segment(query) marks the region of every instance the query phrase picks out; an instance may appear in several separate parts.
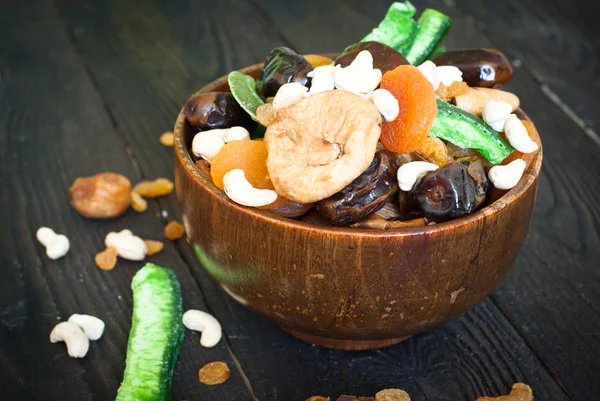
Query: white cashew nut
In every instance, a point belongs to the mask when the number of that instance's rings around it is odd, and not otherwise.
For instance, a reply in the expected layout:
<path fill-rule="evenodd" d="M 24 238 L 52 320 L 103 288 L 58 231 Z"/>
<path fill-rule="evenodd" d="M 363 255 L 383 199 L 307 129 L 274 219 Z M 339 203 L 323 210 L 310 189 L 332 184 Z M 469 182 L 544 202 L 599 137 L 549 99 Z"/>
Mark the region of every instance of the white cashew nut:
<path fill-rule="evenodd" d="M 435 90 L 437 90 L 440 83 L 436 71 L 436 65 L 432 61 L 428 60 L 423 63 L 417 67 L 421 72 L 430 82 Z"/>
<path fill-rule="evenodd" d="M 308 88 L 301 84 L 297 82 L 293 82 L 291 83 L 287 83 L 281 86 L 277 92 L 273 100 L 273 108 L 277 110 L 288 107 L 298 102 L 304 98 L 308 90 Z"/>
<path fill-rule="evenodd" d="M 57 234 L 51 229 L 47 227 L 41 227 L 36 231 L 36 236 L 38 240 L 46 249 L 46 253 L 49 258 L 54 260 L 65 256 L 68 251 L 70 247 L 70 243 L 68 238 L 61 234 Z"/>
<path fill-rule="evenodd" d="M 526 167 L 526 162 L 521 159 L 517 159 L 506 165 L 497 165 L 491 168 L 488 173 L 488 177 L 496 189 L 507 190 L 513 188 L 520 180 Z"/>
<path fill-rule="evenodd" d="M 80 327 L 85 333 L 89 339 L 94 341 L 99 339 L 102 335 L 105 328 L 105 323 L 100 319 L 96 317 L 90 315 L 80 314 L 73 314 L 67 321 Z"/>
<path fill-rule="evenodd" d="M 510 144 L 517 150 L 522 153 L 532 153 L 538 150 L 538 145 L 530 138 L 526 128 L 519 118 L 514 114 L 510 114 L 504 125 L 504 132 Z"/>
<path fill-rule="evenodd" d="M 194 136 L 192 143 L 192 151 L 196 156 L 201 157 L 209 162 L 211 162 L 223 146 L 227 143 L 236 140 L 243 140 L 250 139 L 250 133 L 243 127 L 239 126 L 235 126 L 227 129 L 214 129 L 200 132 Z"/>
<path fill-rule="evenodd" d="M 222 334 L 221 324 L 211 315 L 205 312 L 198 310 L 193 310 L 193 309 L 185 312 L 182 317 L 183 323 L 187 329 L 201 332 L 200 343 L 202 346 L 210 348 L 215 346 L 220 341 Z"/>
<path fill-rule="evenodd" d="M 369 94 L 368 99 L 376 106 L 386 122 L 390 122 L 396 119 L 399 113 L 399 105 L 398 101 L 388 90 L 384 89 L 377 89 Z"/>
<path fill-rule="evenodd" d="M 483 109 L 482 114 L 482 119 L 496 131 L 500 132 L 504 131 L 505 123 L 511 114 L 512 110 L 512 105 L 506 102 L 500 101 L 492 101 L 487 102 Z"/>
<path fill-rule="evenodd" d="M 312 71 L 307 74 L 308 78 L 312 78 L 311 83 L 311 87 L 306 95 L 309 96 L 316 93 L 323 92 L 329 90 L 333 90 L 335 87 L 334 79 L 334 75 L 336 68 L 331 65 L 327 65 L 323 66 L 319 66 Z"/>
<path fill-rule="evenodd" d="M 431 83 L 436 92 L 440 84 L 441 83 L 448 87 L 454 82 L 462 82 L 462 72 L 456 66 L 437 66 L 432 61 L 428 60 L 424 62 L 424 63 L 417 67 Z"/>
<path fill-rule="evenodd" d="M 415 161 L 413 162 L 405 163 L 398 169 L 397 176 L 399 187 L 402 191 L 410 191 L 418 180 L 426 173 L 432 171 L 437 170 L 439 167 L 435 164 L 423 161 Z"/>
<path fill-rule="evenodd" d="M 105 237 L 105 244 L 107 247 L 111 246 L 116 248 L 118 256 L 128 260 L 137 261 L 143 260 L 145 258 L 147 251 L 146 245 L 142 239 L 136 236 L 129 230 L 123 230 L 119 233 L 111 232 Z"/>
<path fill-rule="evenodd" d="M 237 203 L 245 206 L 258 207 L 267 205 L 272 203 L 276 200 L 278 195 L 275 191 L 266 189 L 257 189 L 250 184 L 245 177 L 244 171 L 240 169 L 233 169 L 224 175 L 223 180 L 225 194 L 232 200 Z"/>
<path fill-rule="evenodd" d="M 73 323 L 69 322 L 61 322 L 53 328 L 50 334 L 50 341 L 54 343 L 62 341 L 66 342 L 67 349 L 69 356 L 76 358 L 82 358 L 87 354 L 89 347 L 89 339 L 81 328 Z"/>
<path fill-rule="evenodd" d="M 337 66 L 334 75 L 335 88 L 348 91 L 357 94 L 366 94 L 376 89 L 382 79 L 382 74 L 380 69 L 373 69 L 373 58 L 371 53 L 367 50 L 362 50 L 355 58 L 351 64 L 344 68 Z"/>

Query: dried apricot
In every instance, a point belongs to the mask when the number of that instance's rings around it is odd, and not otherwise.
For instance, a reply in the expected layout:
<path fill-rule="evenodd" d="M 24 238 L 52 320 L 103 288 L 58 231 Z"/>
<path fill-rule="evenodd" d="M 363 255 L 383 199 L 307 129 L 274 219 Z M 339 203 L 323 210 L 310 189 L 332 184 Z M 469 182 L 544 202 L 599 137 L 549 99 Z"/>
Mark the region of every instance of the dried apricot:
<path fill-rule="evenodd" d="M 147 251 L 146 255 L 149 256 L 155 254 L 159 252 L 164 248 L 164 244 L 162 242 L 153 240 L 143 240 L 146 245 Z"/>
<path fill-rule="evenodd" d="M 174 145 L 174 136 L 173 132 L 164 132 L 160 137 L 160 142 L 162 145 L 170 147 Z"/>
<path fill-rule="evenodd" d="M 398 389 L 386 389 L 377 393 L 375 397 L 375 401 L 411 401 L 409 394 L 402 390 Z"/>
<path fill-rule="evenodd" d="M 164 231 L 164 237 L 170 240 L 177 240 L 183 237 L 185 233 L 185 229 L 183 225 L 177 221 L 173 220 L 174 221 L 171 221 L 165 226 Z"/>
<path fill-rule="evenodd" d="M 411 153 L 418 149 L 427 136 L 437 113 L 436 97 L 432 85 L 416 67 L 409 65 L 400 65 L 393 70 L 386 72 L 383 76 L 380 87 L 389 91 L 398 100 L 400 113 L 394 121 L 382 123 L 381 140 L 387 149 L 400 153 Z"/>
<path fill-rule="evenodd" d="M 97 254 L 94 259 L 97 266 L 102 270 L 108 271 L 114 269 L 117 261 L 117 248 L 110 246 L 103 251 Z"/>
<path fill-rule="evenodd" d="M 146 200 L 140 195 L 136 192 L 135 191 L 131 191 L 130 195 L 131 207 L 137 212 L 143 212 L 147 210 L 148 204 Z"/>
<path fill-rule="evenodd" d="M 526 169 L 527 169 L 535 157 L 537 152 L 525 154 L 515 150 L 514 152 L 510 154 L 507 158 L 503 160 L 501 164 L 505 165 L 515 160 L 519 159 L 523 159 L 526 163 Z M 525 127 L 530 138 L 541 148 L 541 142 L 536 128 L 533 122 L 526 120 L 521 120 L 521 121 Z"/>
<path fill-rule="evenodd" d="M 124 213 L 128 208 L 130 204 L 130 200 L 131 182 L 124 176 L 116 173 L 107 172 L 88 177 L 80 177 L 75 180 L 69 190 L 73 208 L 80 214 L 85 217 L 95 219 L 106 219 L 118 217 Z"/>
<path fill-rule="evenodd" d="M 433 137 L 427 137 L 416 151 L 417 153 L 428 161 L 442 167 L 448 163 L 451 159 L 447 148 L 445 144 L 441 139 Z"/>
<path fill-rule="evenodd" d="M 143 181 L 139 183 L 134 186 L 133 191 L 146 198 L 152 198 L 167 195 L 171 193 L 174 187 L 173 182 L 165 178 L 159 178 L 153 181 Z"/>
<path fill-rule="evenodd" d="M 227 381 L 230 375 L 230 370 L 225 362 L 218 361 L 216 362 L 211 362 L 205 365 L 199 370 L 198 374 L 198 378 L 200 382 L 206 385 L 214 385 L 221 384 Z"/>
<path fill-rule="evenodd" d="M 262 189 L 274 189 L 269 176 L 266 163 L 267 159 L 267 151 L 263 141 L 251 140 L 247 141 L 233 141 L 224 145 L 212 161 L 211 168 L 211 176 L 215 185 L 221 189 L 224 189 L 223 178 L 226 173 L 234 169 L 243 169 L 246 178 L 255 188 Z"/>
<path fill-rule="evenodd" d="M 327 57 L 315 54 L 307 54 L 309 55 L 304 55 L 304 57 L 313 67 L 314 68 L 325 65 L 330 65 L 334 62 L 333 61 L 332 59 Z"/>

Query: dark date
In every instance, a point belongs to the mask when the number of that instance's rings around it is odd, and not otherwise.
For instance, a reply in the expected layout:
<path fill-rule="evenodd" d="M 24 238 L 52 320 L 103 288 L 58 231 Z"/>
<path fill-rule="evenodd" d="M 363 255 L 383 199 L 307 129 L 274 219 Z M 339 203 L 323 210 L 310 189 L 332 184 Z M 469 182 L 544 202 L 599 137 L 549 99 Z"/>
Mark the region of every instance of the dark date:
<path fill-rule="evenodd" d="M 350 65 L 361 51 L 367 50 L 373 55 L 373 68 L 381 70 L 382 74 L 386 72 L 394 69 L 400 65 L 407 65 L 409 63 L 403 55 L 394 49 L 382 43 L 373 41 L 366 42 L 361 42 L 347 47 L 339 57 L 334 62 L 335 65 L 339 64 L 343 67 Z"/>
<path fill-rule="evenodd" d="M 455 66 L 461 70 L 463 74 L 463 79 L 470 87 L 479 87 L 500 88 L 509 81 L 512 77 L 513 72 L 512 67 L 505 55 L 500 51 L 493 49 L 466 49 L 446 52 L 434 58 L 433 61 L 436 65 L 451 65 Z"/>
<path fill-rule="evenodd" d="M 297 82 L 308 87 L 309 79 L 306 75 L 315 68 L 301 55 L 286 47 L 279 47 L 272 50 L 267 58 L 256 82 L 257 91 L 265 98 L 274 96 L 282 85 L 293 82 Z"/>
<path fill-rule="evenodd" d="M 187 122 L 192 126 L 201 130 L 205 130 L 221 128 L 229 128 L 235 126 L 241 126 L 252 132 L 256 125 L 248 113 L 243 110 L 230 92 L 206 92 L 195 95 L 188 99 L 184 107 L 184 112 Z"/>

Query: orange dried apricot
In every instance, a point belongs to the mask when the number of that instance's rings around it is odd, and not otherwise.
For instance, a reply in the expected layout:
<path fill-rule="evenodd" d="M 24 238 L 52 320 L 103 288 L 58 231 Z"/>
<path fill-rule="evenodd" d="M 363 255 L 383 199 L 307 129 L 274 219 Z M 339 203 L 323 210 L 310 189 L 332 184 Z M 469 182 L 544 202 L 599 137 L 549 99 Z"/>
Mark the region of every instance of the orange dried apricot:
<path fill-rule="evenodd" d="M 398 100 L 400 113 L 394 121 L 382 123 L 381 140 L 387 149 L 399 153 L 411 153 L 417 150 L 428 135 L 432 124 L 437 114 L 436 96 L 432 85 L 418 69 L 411 65 L 400 65 L 393 70 L 386 72 L 383 76 L 380 87 L 387 90 Z"/>
<path fill-rule="evenodd" d="M 537 151 L 532 153 L 524 154 L 516 150 L 507 157 L 507 158 L 503 160 L 501 164 L 505 165 L 515 160 L 519 159 L 523 159 L 526 163 L 526 169 L 527 169 L 535 157 Z M 536 143 L 541 150 L 541 142 L 536 128 L 533 122 L 526 120 L 521 120 L 526 129 L 529 136 Z"/>
<path fill-rule="evenodd" d="M 221 189 L 224 189 L 223 178 L 226 173 L 234 169 L 240 169 L 244 171 L 246 179 L 256 188 L 263 189 L 274 189 L 269 176 L 266 163 L 267 157 L 267 151 L 263 141 L 253 140 L 247 140 L 243 141 L 233 141 L 224 145 L 214 158 L 211 165 L 211 176 L 215 185 Z"/>
<path fill-rule="evenodd" d="M 198 378 L 200 382 L 206 385 L 214 385 L 221 384 L 228 380 L 230 375 L 230 371 L 226 363 L 219 361 L 211 362 L 205 365 L 199 370 L 198 374 Z"/>
<path fill-rule="evenodd" d="M 423 157 L 428 161 L 442 167 L 448 163 L 451 159 L 447 148 L 445 144 L 441 139 L 432 137 L 427 137 L 416 152 Z"/>
<path fill-rule="evenodd" d="M 175 220 L 172 220 L 165 226 L 164 231 L 164 237 L 170 240 L 177 240 L 183 237 L 185 233 L 185 229 L 183 225 Z"/>
<path fill-rule="evenodd" d="M 327 57 L 315 54 L 307 54 L 309 55 L 304 55 L 304 57 L 313 67 L 314 68 L 325 65 L 330 65 L 334 62 L 333 61 L 332 59 Z"/>

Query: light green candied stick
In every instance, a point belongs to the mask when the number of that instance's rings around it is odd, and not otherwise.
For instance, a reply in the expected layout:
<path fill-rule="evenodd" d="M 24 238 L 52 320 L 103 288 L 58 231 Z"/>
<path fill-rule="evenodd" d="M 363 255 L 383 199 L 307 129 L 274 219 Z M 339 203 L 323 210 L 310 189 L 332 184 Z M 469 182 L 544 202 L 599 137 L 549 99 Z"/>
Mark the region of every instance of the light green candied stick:
<path fill-rule="evenodd" d="M 265 103 L 256 90 L 256 81 L 250 76 L 237 71 L 233 71 L 228 76 L 228 83 L 232 94 L 241 107 L 251 116 L 254 121 L 258 121 L 256 115 L 256 111 L 258 107 Z"/>
<path fill-rule="evenodd" d="M 183 340 L 184 332 L 182 320 L 183 309 L 181 291 L 180 286 L 173 271 L 153 264 L 148 263 L 136 273 L 132 280 L 133 300 L 133 312 L 132 325 L 127 348 L 126 367 L 123 380 L 117 394 L 116 401 L 168 401 L 170 397 L 171 379 L 175 363 Z"/>
<path fill-rule="evenodd" d="M 390 46 L 404 55 L 407 53 L 411 46 L 414 38 L 417 33 L 418 27 L 413 18 L 416 12 L 416 8 L 408 1 L 403 2 L 396 2 L 391 5 L 385 17 L 373 31 L 360 41 L 376 41 Z"/>
<path fill-rule="evenodd" d="M 442 43 L 453 24 L 451 19 L 444 14 L 432 9 L 426 9 L 419 18 L 418 22 L 419 28 L 408 52 L 405 56 L 410 63 L 414 65 L 419 65 L 426 60 L 434 52 L 436 48 L 441 47 Z"/>

